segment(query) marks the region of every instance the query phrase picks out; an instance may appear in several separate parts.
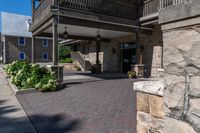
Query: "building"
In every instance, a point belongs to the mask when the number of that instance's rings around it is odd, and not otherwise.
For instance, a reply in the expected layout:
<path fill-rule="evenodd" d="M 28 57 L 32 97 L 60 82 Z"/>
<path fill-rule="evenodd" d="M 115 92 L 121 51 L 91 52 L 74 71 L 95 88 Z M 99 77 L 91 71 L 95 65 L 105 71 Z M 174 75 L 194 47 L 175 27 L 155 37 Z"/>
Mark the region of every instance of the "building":
<path fill-rule="evenodd" d="M 1 59 L 3 63 L 10 63 L 16 60 L 20 60 L 24 61 L 31 62 L 32 50 L 32 34 L 29 30 L 30 25 L 31 21 L 31 17 L 29 16 L 20 15 L 11 13 L 3 12 L 1 12 L 1 30 L 0 59 Z M 53 40 L 42 37 L 38 38 L 37 37 L 35 41 L 36 45 L 36 62 L 51 62 L 52 60 L 52 41 Z"/>
<path fill-rule="evenodd" d="M 143 112 L 140 117 L 142 120 L 137 122 L 138 133 L 147 132 L 185 133 L 200 133 L 200 119 L 199 115 L 200 109 L 200 23 L 200 4 L 199 0 L 112 0 L 32 0 L 32 24 L 30 29 L 34 38 L 44 36 L 53 38 L 53 60 L 55 67 L 58 63 L 57 52 L 59 39 L 66 39 L 83 40 L 78 44 L 74 44 L 74 50 L 78 52 L 77 57 L 82 62 L 88 61 L 100 71 L 119 72 L 126 72 L 131 70 L 131 66 L 144 64 L 147 68 L 148 76 L 155 77 L 160 77 L 164 83 L 164 93 L 157 98 L 153 97 L 158 94 L 153 94 L 152 102 L 155 110 L 145 110 L 146 106 L 137 112 Z M 160 104 L 163 111 L 159 117 L 154 116 L 160 112 L 156 112 L 156 105 Z M 144 99 L 143 105 L 149 102 L 149 97 L 139 96 Z M 33 43 L 33 54 L 35 50 L 35 43 Z M 151 113 L 155 111 L 150 118 L 148 113 Z M 154 88 L 154 82 L 150 85 Z M 32 56 L 34 61 L 36 56 Z M 159 74 L 161 69 L 163 74 Z"/>
<path fill-rule="evenodd" d="M 92 66 L 95 66 L 98 62 L 101 67 L 101 71 L 106 72 L 125 72 L 129 71 L 134 64 L 145 64 L 147 71 L 147 75 L 152 76 L 156 76 L 157 72 L 157 68 L 161 68 L 162 45 L 162 41 L 161 26 L 157 24 L 150 23 L 148 27 L 142 26 L 141 27 L 138 21 L 139 14 L 137 5 L 140 3 L 134 2 L 125 3 L 122 1 L 110 2 L 99 0 L 93 2 L 89 0 L 87 4 L 81 2 L 60 1 L 62 3 L 54 3 L 43 0 L 41 4 L 37 4 L 37 0 L 33 1 L 33 12 L 33 22 L 30 28 L 34 36 L 46 36 L 51 37 L 56 36 L 58 32 L 62 39 L 62 35 L 65 31 L 69 34 L 68 39 L 83 40 L 85 42 L 80 43 L 76 46 L 78 51 L 79 57 L 84 57 L 84 62 L 79 63 L 82 64 L 89 61 Z M 96 48 L 96 36 L 100 35 L 101 39 L 101 43 Z M 54 57 L 54 63 L 57 64 L 57 57 Z M 57 15 L 59 11 L 63 13 L 58 17 Z M 57 4 L 60 4 L 59 8 L 58 9 Z M 79 61 L 83 61 L 83 59 L 79 59 Z M 140 29 L 140 34 L 139 32 L 137 29 Z M 140 46 L 136 44 L 139 42 Z M 45 5 L 45 8 L 42 6 Z"/>

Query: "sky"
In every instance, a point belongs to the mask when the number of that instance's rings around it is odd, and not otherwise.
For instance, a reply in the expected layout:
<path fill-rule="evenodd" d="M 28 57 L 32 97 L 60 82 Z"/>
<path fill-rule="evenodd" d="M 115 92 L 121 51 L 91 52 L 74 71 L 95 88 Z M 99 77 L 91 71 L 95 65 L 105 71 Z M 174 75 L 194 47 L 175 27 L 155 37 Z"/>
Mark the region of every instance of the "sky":
<path fill-rule="evenodd" d="M 0 12 L 7 12 L 19 14 L 31 16 L 31 0 L 0 0 Z M 0 32 L 1 30 L 1 26 L 0 27 Z M 1 21 L 0 23 L 1 24 Z"/>

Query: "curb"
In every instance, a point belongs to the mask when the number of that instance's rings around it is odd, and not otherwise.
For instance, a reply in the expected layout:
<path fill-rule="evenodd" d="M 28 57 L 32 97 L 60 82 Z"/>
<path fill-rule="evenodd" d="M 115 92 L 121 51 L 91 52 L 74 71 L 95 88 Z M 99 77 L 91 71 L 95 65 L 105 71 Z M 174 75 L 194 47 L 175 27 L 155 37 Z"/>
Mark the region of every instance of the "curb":
<path fill-rule="evenodd" d="M 38 92 L 35 88 L 31 88 L 26 90 L 19 90 L 17 86 L 11 83 L 11 78 L 7 78 L 7 80 L 11 88 L 15 95 L 23 94 L 34 93 Z"/>

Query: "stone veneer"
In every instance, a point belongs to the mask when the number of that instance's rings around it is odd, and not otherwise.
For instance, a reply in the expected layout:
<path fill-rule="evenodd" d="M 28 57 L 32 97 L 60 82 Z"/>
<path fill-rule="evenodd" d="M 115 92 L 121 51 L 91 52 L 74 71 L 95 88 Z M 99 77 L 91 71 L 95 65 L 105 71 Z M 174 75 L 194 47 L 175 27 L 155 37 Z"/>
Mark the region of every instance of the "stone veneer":
<path fill-rule="evenodd" d="M 137 133 L 163 133 L 164 131 L 164 112 L 163 97 L 164 83 L 160 81 L 142 81 L 134 83 L 134 88 L 137 92 Z"/>
<path fill-rule="evenodd" d="M 163 32 L 164 57 L 164 71 L 165 69 L 164 79 L 166 84 L 166 88 L 164 92 L 165 117 L 165 133 L 200 133 L 200 31 L 188 27 L 181 29 L 173 29 Z"/>
<path fill-rule="evenodd" d="M 140 45 L 144 48 L 143 55 L 143 64 L 147 65 L 148 76 L 157 77 L 158 77 L 158 68 L 162 68 L 162 36 L 161 27 L 158 25 L 156 25 L 154 31 L 153 29 L 153 34 L 148 35 L 142 34 L 140 34 Z M 112 39 L 111 42 L 103 42 L 101 43 L 100 62 L 102 65 L 102 71 L 113 72 L 122 72 L 122 51 L 119 46 L 123 43 L 134 43 L 136 39 L 136 38 L 135 34 L 131 34 L 129 35 L 123 36 L 115 38 Z M 83 44 L 82 48 L 83 47 L 87 48 L 87 46 L 89 50 L 88 54 L 86 52 L 84 57 L 88 59 L 92 64 L 96 64 L 96 44 L 94 41 L 87 44 Z M 116 52 L 117 53 L 112 53 L 113 48 L 114 50 L 115 48 Z"/>

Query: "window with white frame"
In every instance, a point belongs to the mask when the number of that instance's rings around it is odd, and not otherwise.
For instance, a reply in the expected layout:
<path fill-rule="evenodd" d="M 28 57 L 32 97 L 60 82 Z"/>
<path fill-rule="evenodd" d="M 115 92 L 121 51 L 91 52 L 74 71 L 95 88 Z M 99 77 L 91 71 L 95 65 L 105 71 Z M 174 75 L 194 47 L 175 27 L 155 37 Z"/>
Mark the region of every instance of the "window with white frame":
<path fill-rule="evenodd" d="M 48 60 L 48 53 L 44 52 L 42 56 L 43 56 L 43 60 L 46 61 Z"/>
<path fill-rule="evenodd" d="M 19 52 L 19 60 L 25 60 L 25 53 L 23 52 Z"/>
<path fill-rule="evenodd" d="M 25 45 L 25 37 L 19 37 L 18 40 L 18 44 L 21 45 Z"/>
<path fill-rule="evenodd" d="M 48 47 L 48 40 L 47 39 L 43 39 L 43 47 Z"/>

